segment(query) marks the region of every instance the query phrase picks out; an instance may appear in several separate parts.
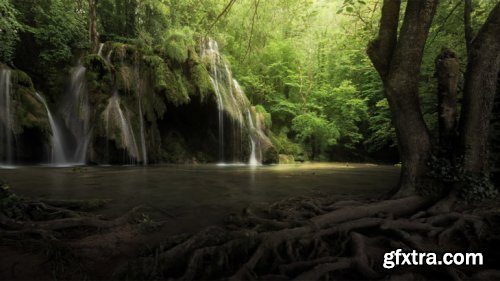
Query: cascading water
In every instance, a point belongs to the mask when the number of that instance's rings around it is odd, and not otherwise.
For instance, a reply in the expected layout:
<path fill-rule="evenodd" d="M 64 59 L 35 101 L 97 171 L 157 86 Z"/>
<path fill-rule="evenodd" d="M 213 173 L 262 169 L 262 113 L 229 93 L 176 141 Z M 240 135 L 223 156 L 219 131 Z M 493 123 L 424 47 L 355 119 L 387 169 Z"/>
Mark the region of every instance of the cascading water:
<path fill-rule="evenodd" d="M 107 135 L 108 140 L 114 138 L 110 135 L 112 130 L 112 126 L 116 126 L 119 130 L 120 140 L 121 143 L 116 143 L 126 150 L 130 158 L 130 163 L 133 163 L 135 161 L 144 161 L 141 157 L 134 134 L 132 127 L 129 120 L 126 115 L 121 108 L 121 104 L 120 97 L 116 91 L 109 100 L 108 104 L 104 112 L 104 118 L 106 123 L 106 127 Z"/>
<path fill-rule="evenodd" d="M 142 109 L 142 102 L 140 96 L 139 98 L 138 106 L 139 108 L 139 115 L 140 127 L 141 141 L 141 145 L 143 160 L 143 164 L 146 165 L 148 164 L 147 150 L 146 145 L 145 133 L 143 116 Z"/>
<path fill-rule="evenodd" d="M 90 107 L 88 99 L 86 84 L 86 69 L 82 66 L 77 66 L 72 72 L 67 100 L 62 111 L 66 125 L 73 137 L 72 153 L 69 153 L 67 157 L 68 164 L 86 164 L 86 159 L 88 146 L 91 138 L 91 134 L 89 122 L 90 118 Z"/>
<path fill-rule="evenodd" d="M 257 128 L 254 124 L 251 113 L 249 103 L 245 95 L 238 82 L 235 79 L 233 82 L 234 84 L 236 96 L 241 104 L 245 104 L 247 107 L 247 116 L 246 123 L 249 130 L 249 135 L 251 146 L 251 151 L 249 161 L 249 165 L 255 166 L 260 165 L 262 157 L 261 148 L 260 144 L 258 144 L 259 140 L 259 136 L 262 132 L 259 126 L 259 122 L 257 122 Z M 257 150 L 258 152 L 260 157 L 257 157 Z"/>
<path fill-rule="evenodd" d="M 221 74 L 219 68 L 220 61 L 220 57 L 218 49 L 218 45 L 216 41 L 210 39 L 207 43 L 202 55 L 209 57 L 211 61 L 211 71 L 212 75 L 210 78 L 217 98 L 219 130 L 218 136 L 219 144 L 219 160 L 222 164 L 224 161 L 224 103 L 223 99 L 221 86 L 219 83 L 221 78 Z"/>
<path fill-rule="evenodd" d="M 249 160 L 249 164 L 253 166 L 259 165 L 259 161 L 257 160 L 256 153 L 256 142 L 254 139 L 254 133 L 256 129 L 255 128 L 250 111 L 249 109 L 247 112 L 247 114 L 248 122 L 250 130 L 251 152 L 250 158 Z"/>
<path fill-rule="evenodd" d="M 142 81 L 140 77 L 139 67 L 135 63 L 134 70 L 134 74 L 136 82 L 137 87 L 138 101 L 139 121 L 140 129 L 141 144 L 142 156 L 143 162 L 142 160 L 143 165 L 147 165 L 148 163 L 148 159 L 146 141 L 145 133 L 144 122 L 142 99 L 143 92 L 142 89 Z"/>
<path fill-rule="evenodd" d="M 98 56 L 103 57 L 102 54 L 103 49 L 104 45 L 104 43 L 100 43 L 98 51 L 97 55 L 98 53 Z"/>
<path fill-rule="evenodd" d="M 13 139 L 13 125 L 14 125 L 12 108 L 11 103 L 12 99 L 11 70 L 5 69 L 0 70 L 0 146 L 0 163 L 4 164 L 9 165 L 13 164 L 13 152 L 14 148 Z"/>
<path fill-rule="evenodd" d="M 48 118 L 52 133 L 51 140 L 51 164 L 62 165 L 68 163 L 65 152 L 64 147 L 64 143 L 62 130 L 59 125 L 55 120 L 45 100 L 39 93 L 35 93 L 36 97 L 40 100 L 46 109 Z"/>
<path fill-rule="evenodd" d="M 242 136 L 242 129 L 245 124 L 249 131 L 251 150 L 249 164 L 256 165 L 259 163 L 256 156 L 256 146 L 255 139 L 257 139 L 256 130 L 251 119 L 245 118 L 243 112 L 249 112 L 250 104 L 237 81 L 232 78 L 232 74 L 229 68 L 229 64 L 224 60 L 220 54 L 217 42 L 210 38 L 205 40 L 202 49 L 202 57 L 206 58 L 210 63 L 210 78 L 217 99 L 219 126 L 219 133 L 218 137 L 219 143 L 219 161 L 224 163 L 224 131 L 224 114 L 226 113 L 232 118 L 232 131 L 235 138 L 239 129 L 239 136 Z M 240 137 L 240 151 L 241 147 L 242 138 Z"/>

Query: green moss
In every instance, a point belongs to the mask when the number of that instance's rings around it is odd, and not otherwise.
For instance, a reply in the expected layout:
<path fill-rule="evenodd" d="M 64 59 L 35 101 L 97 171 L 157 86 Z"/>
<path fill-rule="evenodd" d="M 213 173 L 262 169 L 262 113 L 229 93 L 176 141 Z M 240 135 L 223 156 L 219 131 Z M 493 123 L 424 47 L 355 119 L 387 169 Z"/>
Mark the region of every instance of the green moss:
<path fill-rule="evenodd" d="M 34 86 L 32 81 L 28 74 L 25 73 L 25 72 L 18 70 L 14 70 L 12 76 L 14 81 L 20 86 L 26 87 L 34 90 Z"/>
<path fill-rule="evenodd" d="M 123 90 L 130 91 L 134 86 L 136 81 L 135 80 L 134 74 L 132 69 L 128 66 L 121 66 L 118 70 L 117 77 L 118 87 Z"/>
<path fill-rule="evenodd" d="M 272 125 L 272 121 L 271 114 L 267 112 L 265 108 L 261 105 L 256 105 L 255 108 L 256 115 L 262 120 L 264 125 L 266 129 L 270 129 Z"/>
<path fill-rule="evenodd" d="M 162 58 L 158 56 L 154 55 L 155 56 L 143 56 L 142 59 L 147 69 L 149 70 L 153 84 L 153 87 L 156 92 L 163 92 L 167 90 L 168 68 Z"/>
<path fill-rule="evenodd" d="M 165 37 L 162 48 L 166 56 L 170 59 L 176 62 L 181 63 L 185 63 L 189 56 L 189 49 L 194 46 L 193 34 L 187 27 L 182 29 L 172 29 L 168 31 Z"/>
<path fill-rule="evenodd" d="M 17 70 L 13 70 L 12 74 L 13 90 L 13 107 L 15 108 L 16 120 L 14 131 L 17 134 L 22 134 L 25 129 L 37 128 L 47 137 L 50 135 L 51 131 L 48 119 L 46 108 L 39 99 L 35 97 L 35 91 L 31 78 L 24 72 Z"/>
<path fill-rule="evenodd" d="M 185 75 L 183 74 L 181 70 L 174 70 L 175 83 L 172 84 L 175 85 L 175 88 L 171 88 L 169 94 L 168 92 L 167 97 L 168 101 L 172 102 L 176 106 L 188 103 L 190 101 L 189 94 L 190 90 L 190 86 L 191 86 L 187 80 Z"/>
<path fill-rule="evenodd" d="M 213 87 L 210 79 L 210 75 L 205 66 L 206 65 L 200 64 L 195 64 L 191 69 L 191 76 L 193 83 L 197 89 L 198 92 L 202 101 L 205 101 L 207 96 L 209 96 L 212 91 L 213 91 Z"/>

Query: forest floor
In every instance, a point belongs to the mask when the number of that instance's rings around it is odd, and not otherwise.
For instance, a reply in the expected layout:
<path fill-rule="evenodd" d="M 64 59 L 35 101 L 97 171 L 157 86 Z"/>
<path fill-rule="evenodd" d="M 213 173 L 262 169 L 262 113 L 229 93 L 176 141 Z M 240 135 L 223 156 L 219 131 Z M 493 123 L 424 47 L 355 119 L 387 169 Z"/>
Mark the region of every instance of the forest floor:
<path fill-rule="evenodd" d="M 373 279 L 398 280 L 500 280 L 500 268 L 497 263 L 500 258 L 500 208 L 497 201 L 493 200 L 469 207 L 458 208 L 455 212 L 434 214 L 427 211 L 432 202 L 425 198 L 416 196 L 401 199 L 381 200 L 381 190 L 356 194 L 339 194 L 318 191 L 264 202 L 257 201 L 249 204 L 238 203 L 238 212 L 228 209 L 224 214 L 224 218 L 214 223 L 198 225 L 187 231 L 180 220 L 166 216 L 164 210 L 147 206 L 129 206 L 129 212 L 121 212 L 119 216 L 109 216 L 106 211 L 108 201 L 34 199 L 16 196 L 4 184 L 0 194 L 0 273 L 1 280 L 108 280 L 112 279 L 147 280 L 179 279 L 186 280 L 216 280 L 220 279 L 241 280 L 368 280 Z M 485 257 L 485 265 L 480 267 L 400 267 L 390 270 L 381 268 L 383 253 L 398 248 L 428 252 L 482 252 Z M 197 210 L 198 219 L 203 220 L 204 213 Z"/>
<path fill-rule="evenodd" d="M 126 223 L 103 229 L 91 226 L 84 226 L 60 229 L 55 239 L 39 237 L 36 232 L 28 235 L 21 234 L 15 237 L 0 238 L 0 280 L 108 280 L 118 278 L 113 274 L 121 272 L 130 263 L 143 256 L 148 256 L 168 244 L 171 237 L 190 236 L 203 229 L 204 227 L 193 228 L 193 232 L 180 234 L 175 221 L 157 221 L 164 215 L 155 210 L 146 207 L 129 219 Z M 367 196 L 355 195 L 334 196 L 339 200 L 347 197 L 351 200 L 374 200 L 377 195 L 373 194 Z M 212 225 L 212 226 L 224 228 L 232 217 L 240 214 L 228 214 L 226 222 Z M 98 210 L 91 213 L 92 217 L 101 218 Z M 315 199 L 325 198 L 326 194 L 316 194 Z M 306 197 L 287 198 L 286 200 L 302 200 Z M 264 208 L 265 204 L 260 204 L 259 208 Z"/>

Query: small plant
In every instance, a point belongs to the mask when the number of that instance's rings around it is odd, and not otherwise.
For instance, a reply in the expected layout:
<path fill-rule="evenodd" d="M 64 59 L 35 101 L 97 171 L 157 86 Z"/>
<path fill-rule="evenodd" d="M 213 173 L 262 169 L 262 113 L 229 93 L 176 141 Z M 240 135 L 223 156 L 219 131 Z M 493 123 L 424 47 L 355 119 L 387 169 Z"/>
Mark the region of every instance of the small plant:
<path fill-rule="evenodd" d="M 461 199 L 467 202 L 479 202 L 483 200 L 496 197 L 499 192 L 491 182 L 489 175 L 486 173 L 478 176 L 465 174 L 462 163 L 463 158 L 458 158 L 451 162 L 448 158 L 437 157 L 434 154 L 428 164 L 430 177 L 437 179 L 445 184 L 455 186 L 458 188 Z M 437 190 L 432 190 L 436 193 L 440 191 Z"/>
<path fill-rule="evenodd" d="M 489 175 L 485 174 L 479 176 L 465 175 L 463 176 L 463 180 L 464 184 L 461 185 L 460 192 L 461 199 L 468 202 L 479 202 L 488 199 L 495 198 L 498 194 L 498 190 L 491 182 Z"/>

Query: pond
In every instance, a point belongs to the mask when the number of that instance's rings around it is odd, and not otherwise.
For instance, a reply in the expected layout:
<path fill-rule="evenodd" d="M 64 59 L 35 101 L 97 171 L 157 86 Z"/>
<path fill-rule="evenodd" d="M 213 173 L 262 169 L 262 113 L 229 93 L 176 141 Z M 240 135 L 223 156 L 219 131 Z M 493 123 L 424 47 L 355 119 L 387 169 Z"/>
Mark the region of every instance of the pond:
<path fill-rule="evenodd" d="M 111 199 L 110 203 L 100 213 L 110 217 L 115 217 L 138 205 L 147 205 L 170 222 L 171 232 L 195 231 L 208 225 L 220 223 L 230 212 L 239 212 L 247 205 L 272 202 L 294 196 L 312 196 L 322 194 L 343 196 L 348 195 L 378 195 L 388 191 L 398 183 L 399 167 L 368 164 L 324 163 L 307 164 L 264 166 L 255 167 L 232 165 L 172 165 L 139 167 L 141 166 L 99 166 L 58 168 L 39 166 L 10 169 L 0 169 L 0 178 L 8 182 L 15 193 L 25 196 L 52 199 Z"/>

